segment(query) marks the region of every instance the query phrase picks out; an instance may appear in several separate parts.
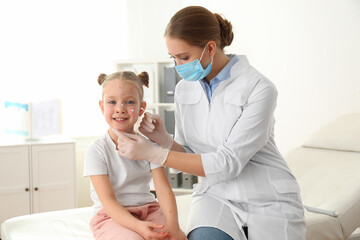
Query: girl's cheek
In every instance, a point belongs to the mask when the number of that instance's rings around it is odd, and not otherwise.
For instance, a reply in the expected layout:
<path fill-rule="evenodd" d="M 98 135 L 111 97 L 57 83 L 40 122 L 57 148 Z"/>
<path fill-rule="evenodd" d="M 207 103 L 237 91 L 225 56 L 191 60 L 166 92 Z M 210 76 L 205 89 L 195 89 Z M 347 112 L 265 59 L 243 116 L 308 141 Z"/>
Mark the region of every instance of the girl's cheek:
<path fill-rule="evenodd" d="M 139 113 L 134 109 L 136 108 L 130 108 L 129 110 L 129 114 L 133 116 L 137 117 L 137 113 Z"/>
<path fill-rule="evenodd" d="M 105 110 L 104 112 L 108 114 L 113 114 L 114 110 L 113 109 L 109 107 L 105 107 L 104 111 Z"/>
<path fill-rule="evenodd" d="M 129 112 L 132 117 L 137 120 L 138 119 L 138 115 L 136 110 L 135 112 L 135 108 L 131 108 L 130 110 L 129 108 Z"/>

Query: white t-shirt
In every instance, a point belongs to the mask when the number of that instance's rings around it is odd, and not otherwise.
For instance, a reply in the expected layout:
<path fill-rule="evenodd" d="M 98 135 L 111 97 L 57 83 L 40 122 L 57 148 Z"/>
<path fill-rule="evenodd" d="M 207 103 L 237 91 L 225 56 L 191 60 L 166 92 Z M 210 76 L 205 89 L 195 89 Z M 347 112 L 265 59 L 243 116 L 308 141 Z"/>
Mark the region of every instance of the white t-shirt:
<path fill-rule="evenodd" d="M 162 166 L 156 164 L 152 164 L 146 161 L 136 161 L 122 158 L 118 153 L 115 143 L 112 140 L 108 132 L 105 135 L 94 141 L 87 151 L 85 156 L 84 169 L 84 176 L 99 175 L 108 175 L 116 197 L 119 203 L 124 206 L 137 206 L 146 204 L 155 201 L 155 197 L 150 191 L 150 182 L 152 178 L 151 170 Z M 103 207 L 98 197 L 92 184 L 90 182 L 90 187 L 91 197 L 94 203 L 93 208 L 96 213 Z"/>

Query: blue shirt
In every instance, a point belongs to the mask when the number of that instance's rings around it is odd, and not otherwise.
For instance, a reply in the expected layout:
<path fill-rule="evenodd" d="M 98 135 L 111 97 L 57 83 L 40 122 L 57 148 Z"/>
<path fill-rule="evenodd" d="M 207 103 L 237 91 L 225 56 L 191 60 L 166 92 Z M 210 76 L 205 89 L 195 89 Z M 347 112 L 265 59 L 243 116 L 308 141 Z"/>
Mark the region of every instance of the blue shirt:
<path fill-rule="evenodd" d="M 218 73 L 216 77 L 214 77 L 209 84 L 205 78 L 204 78 L 200 80 L 200 84 L 201 84 L 207 96 L 209 103 L 211 102 L 211 98 L 215 90 L 219 85 L 222 81 L 226 80 L 230 77 L 230 73 L 231 69 L 233 66 L 239 59 L 236 55 L 229 55 L 227 56 L 231 59 L 230 60 L 224 68 Z"/>

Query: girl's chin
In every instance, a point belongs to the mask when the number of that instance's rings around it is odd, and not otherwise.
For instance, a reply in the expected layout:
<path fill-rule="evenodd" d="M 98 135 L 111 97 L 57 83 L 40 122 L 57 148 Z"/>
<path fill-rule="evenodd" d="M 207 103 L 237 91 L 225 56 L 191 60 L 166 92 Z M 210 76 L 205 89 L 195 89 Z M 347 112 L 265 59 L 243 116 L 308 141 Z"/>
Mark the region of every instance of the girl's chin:
<path fill-rule="evenodd" d="M 130 129 L 126 128 L 112 127 L 112 128 L 117 130 L 118 131 L 126 133 L 132 133 L 130 134 L 134 133 L 134 129 L 132 128 Z"/>

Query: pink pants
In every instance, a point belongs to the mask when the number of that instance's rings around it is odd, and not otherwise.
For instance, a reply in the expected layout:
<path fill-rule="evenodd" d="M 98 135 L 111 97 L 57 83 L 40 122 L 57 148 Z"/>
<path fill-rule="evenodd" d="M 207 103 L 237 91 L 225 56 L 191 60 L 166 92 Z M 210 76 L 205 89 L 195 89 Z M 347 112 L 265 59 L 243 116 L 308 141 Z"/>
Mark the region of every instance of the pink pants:
<path fill-rule="evenodd" d="M 142 236 L 135 232 L 119 224 L 108 216 L 103 208 L 90 220 L 90 227 L 96 240 L 145 240 Z M 157 202 L 153 202 L 142 206 L 125 207 L 132 215 L 139 219 L 143 221 L 151 221 L 156 223 L 165 225 L 166 223 L 165 218 L 161 211 L 159 204 Z"/>

